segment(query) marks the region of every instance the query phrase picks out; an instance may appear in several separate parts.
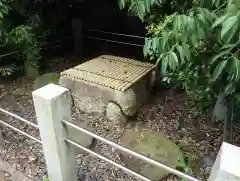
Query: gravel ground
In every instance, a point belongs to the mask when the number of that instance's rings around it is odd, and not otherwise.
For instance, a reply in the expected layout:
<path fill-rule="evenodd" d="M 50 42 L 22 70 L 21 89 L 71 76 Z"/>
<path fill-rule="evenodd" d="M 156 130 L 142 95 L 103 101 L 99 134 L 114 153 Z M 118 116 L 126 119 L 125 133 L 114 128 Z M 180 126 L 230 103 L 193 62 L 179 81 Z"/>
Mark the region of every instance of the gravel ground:
<path fill-rule="evenodd" d="M 4 161 L 10 163 L 13 167 L 22 172 L 27 176 L 36 180 L 41 180 L 46 178 L 46 171 L 43 154 L 42 147 L 41 145 L 19 134 L 4 126 L 0 126 L 0 128 L 3 132 L 5 143 L 1 148 L 1 152 L 0 153 Z M 32 89 L 32 85 L 27 83 L 26 79 L 21 79 L 19 82 L 4 86 L 1 90 L 0 104 L 3 108 L 20 116 L 32 122 L 37 124 L 31 95 Z M 79 179 L 86 181 L 103 180 L 134 180 L 133 178 L 107 164 L 104 162 L 92 157 L 85 153 L 77 155 L 77 163 L 79 171 Z M 117 141 L 123 130 L 117 127 L 110 127 L 111 123 L 107 120 L 87 115 L 73 109 L 73 119 L 78 120 L 80 116 L 82 119 L 78 121 L 86 120 L 89 126 L 91 126 L 90 130 L 113 141 Z M 0 113 L 0 119 L 40 139 L 38 130 L 32 128 L 18 120 Z M 119 160 L 118 155 L 114 154 L 112 149 L 106 145 L 99 143 L 97 143 L 94 150 L 114 160 Z M 8 94 L 4 94 L 4 92 L 8 92 Z"/>
<path fill-rule="evenodd" d="M 194 175 L 202 179 L 204 174 L 201 168 L 207 165 L 211 165 L 218 151 L 222 141 L 221 138 L 222 132 L 218 129 L 208 124 L 210 119 L 204 118 L 193 118 L 191 113 L 186 107 L 185 102 L 186 98 L 183 94 L 170 91 L 159 91 L 159 93 L 150 99 L 142 108 L 136 119 L 128 123 L 127 128 L 131 127 L 135 129 L 139 129 L 150 128 L 158 132 L 162 131 L 171 139 L 180 146 L 183 151 L 195 156 L 196 158 L 192 166 Z M 15 168 L 34 180 L 40 181 L 46 177 L 46 170 L 43 153 L 41 145 L 1 125 L 0 129 L 3 130 L 3 134 L 5 141 L 4 145 L 0 147 L 0 153 L 4 161 L 6 161 Z M 27 78 L 19 78 L 16 82 L 0 85 L 0 103 L 1 107 L 18 115 L 23 117 L 28 120 L 36 124 L 36 119 L 31 94 L 33 85 Z M 77 155 L 77 160 L 79 180 L 86 181 L 133 181 L 137 180 L 124 172 L 104 162 L 85 153 Z M 106 119 L 85 114 L 73 108 L 73 119 L 76 121 L 86 121 L 89 130 L 112 141 L 117 142 L 124 129 L 113 124 Z M 124 165 L 120 159 L 120 153 L 106 145 L 102 143 L 97 142 L 93 150 L 119 163 Z M 0 113 L 0 119 L 40 139 L 39 134 L 37 130 L 13 118 Z M 179 180 L 170 175 L 167 180 Z"/>

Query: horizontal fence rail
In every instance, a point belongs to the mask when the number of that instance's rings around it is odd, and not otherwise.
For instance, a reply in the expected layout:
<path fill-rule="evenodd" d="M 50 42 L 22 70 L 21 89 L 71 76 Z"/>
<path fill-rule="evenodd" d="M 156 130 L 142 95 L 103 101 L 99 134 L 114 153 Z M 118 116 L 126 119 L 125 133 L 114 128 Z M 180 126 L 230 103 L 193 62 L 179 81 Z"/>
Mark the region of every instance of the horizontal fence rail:
<path fill-rule="evenodd" d="M 31 126 L 35 128 L 39 129 L 38 125 L 35 124 L 15 114 L 1 108 L 0 107 L 0 112 L 1 112 L 9 116 L 11 116 Z M 0 124 L 1 124 L 12 129 L 13 130 L 31 139 L 39 143 L 42 143 L 41 140 L 38 139 L 28 134 L 23 131 L 19 130 L 21 129 L 16 128 L 13 126 L 1 120 L 0 119 Z"/>
<path fill-rule="evenodd" d="M 0 54 L 0 58 L 2 58 L 13 55 L 19 54 L 21 51 L 15 51 L 13 52 L 8 53 L 1 55 Z"/>
<path fill-rule="evenodd" d="M 87 31 L 101 33 L 113 35 L 122 36 L 128 37 L 135 38 L 145 39 L 145 37 L 141 36 L 126 34 L 120 33 L 115 33 L 106 31 L 91 29 L 84 29 Z"/>
<path fill-rule="evenodd" d="M 45 48 L 49 47 L 50 46 L 63 44 L 61 43 L 66 40 L 71 40 L 74 38 L 72 37 L 65 37 L 65 38 L 58 40 L 50 42 L 40 44 L 39 46 Z M 15 55 L 22 53 L 22 51 L 20 50 L 12 52 L 11 52 L 0 55 L 0 59 L 8 56 Z"/>
<path fill-rule="evenodd" d="M 119 168 L 128 173 L 129 173 L 134 176 L 138 178 L 143 180 L 144 181 L 151 181 L 151 180 L 131 170 L 111 160 L 107 159 L 107 158 L 100 155 L 92 151 L 91 150 L 84 147 L 68 139 L 65 139 L 65 141 L 85 151 L 86 152 L 91 154 L 111 164 Z"/>
<path fill-rule="evenodd" d="M 24 122 L 32 126 L 33 127 L 38 129 L 38 125 L 35 124 L 19 116 L 4 109 L 0 108 L 0 112 L 2 112 L 7 115 L 11 116 L 22 121 L 23 122 Z"/>
<path fill-rule="evenodd" d="M 102 38 L 100 38 L 92 36 L 83 36 L 84 38 L 96 40 L 103 41 L 107 42 L 120 44 L 132 46 L 142 47 L 145 46 L 141 44 L 131 43 L 120 41 L 113 40 Z M 85 31 L 94 32 L 95 32 L 112 35 L 123 36 L 128 37 L 141 39 L 145 39 L 146 37 L 134 35 L 119 33 L 110 32 L 106 31 L 90 29 L 85 29 Z M 40 44 L 40 46 L 45 48 L 49 46 L 58 45 L 62 44 L 60 43 L 66 40 L 71 40 L 75 38 L 73 37 L 66 37 L 59 40 L 54 41 Z M 23 51 L 18 50 L 18 51 L 11 52 L 4 54 L 0 55 L 0 58 L 3 58 L 8 56 L 20 54 Z M 37 39 L 43 38 L 45 36 L 38 36 Z M 55 34 L 53 35 L 57 35 L 59 34 Z"/>
<path fill-rule="evenodd" d="M 193 181 L 201 181 L 180 171 L 158 162 L 117 144 L 84 129 L 66 120 L 71 120 L 71 114 L 70 91 L 67 89 L 53 84 L 49 84 L 33 92 L 33 98 L 41 139 L 40 140 L 24 132 L 1 120 L 0 123 L 27 137 L 32 139 L 38 143 L 42 144 L 49 177 L 51 181 L 77 181 L 76 158 L 76 153 L 74 149 L 74 146 L 79 148 L 88 153 L 111 164 L 124 171 L 144 181 L 151 181 L 150 179 L 111 160 L 69 139 L 65 128 L 68 126 L 73 128 L 78 131 L 94 138 L 117 149 L 144 161 L 159 168 L 167 171 L 186 180 Z M 215 162 L 208 180 L 211 181 L 225 181 L 230 179 L 233 181 L 240 181 L 239 169 L 240 157 L 239 159 L 240 148 L 236 146 L 223 142 Z M 28 121 L 14 114 L 0 108 L 2 112 L 14 117 L 38 129 L 37 125 L 33 125 Z"/>
<path fill-rule="evenodd" d="M 38 139 L 26 133 L 25 132 L 18 129 L 11 125 L 4 122 L 5 121 L 0 120 L 0 122 L 1 124 L 6 126 L 19 133 L 22 134 L 27 137 L 39 143 L 42 143 L 41 140 Z"/>
<path fill-rule="evenodd" d="M 108 42 L 112 43 L 116 43 L 121 44 L 133 46 L 143 47 L 145 45 L 131 43 L 119 41 L 107 39 L 94 37 L 90 36 L 84 36 L 84 38 L 92 39 L 97 40 Z"/>
<path fill-rule="evenodd" d="M 75 125 L 76 124 L 71 123 L 67 121 L 63 120 L 62 122 L 66 125 L 67 125 L 78 130 L 79 131 L 84 133 L 100 141 L 113 147 L 129 154 L 143 160 L 148 163 L 156 166 L 160 168 L 170 172 L 182 178 L 186 179 L 190 181 L 199 181 L 199 180 L 195 178 L 177 170 L 158 162 L 149 158 L 145 156 L 128 149 L 106 139 L 99 136 L 93 133 Z M 88 149 L 83 147 L 84 146 L 79 145 L 68 139 L 66 139 L 67 142 L 72 143 L 76 146 L 92 154 L 92 151 Z M 99 155 L 93 152 L 95 156 L 96 156 L 102 159 L 102 156 Z M 104 160 L 111 163 L 113 162 L 104 157 Z M 134 172 L 135 176 L 139 177 L 137 173 L 135 173 Z M 119 164 L 115 165 L 115 166 L 119 167 Z M 144 180 L 148 179 L 144 177 L 143 180 L 146 179 Z"/>

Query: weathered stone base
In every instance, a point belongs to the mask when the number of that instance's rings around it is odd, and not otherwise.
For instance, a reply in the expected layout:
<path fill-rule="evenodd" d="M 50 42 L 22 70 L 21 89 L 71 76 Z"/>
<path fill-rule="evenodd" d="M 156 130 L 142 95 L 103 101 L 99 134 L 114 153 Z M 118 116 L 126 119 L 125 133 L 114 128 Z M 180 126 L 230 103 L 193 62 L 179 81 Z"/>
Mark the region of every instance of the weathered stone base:
<path fill-rule="evenodd" d="M 148 63 L 125 58 L 107 55 L 103 55 L 76 66 L 61 73 L 61 77 L 59 83 L 62 86 L 71 90 L 73 101 L 76 107 L 83 111 L 91 114 L 95 113 L 99 116 L 106 116 L 115 123 L 119 123 L 123 125 L 126 121 L 126 117 L 135 115 L 140 106 L 145 102 L 149 95 L 157 74 L 156 65 Z"/>
<path fill-rule="evenodd" d="M 107 104 L 106 111 L 106 117 L 113 122 L 113 124 L 117 125 L 124 126 L 127 121 L 127 117 L 124 115 L 123 115 L 121 110 L 120 107 L 119 107 L 115 104 L 110 102 L 110 103 Z"/>
<path fill-rule="evenodd" d="M 108 101 L 114 101 L 118 103 L 121 107 L 123 111 L 126 115 L 130 116 L 134 115 L 139 108 L 146 100 L 150 94 L 149 89 L 150 86 L 148 77 L 139 81 L 134 84 L 132 88 L 129 89 L 124 92 L 112 89 L 104 86 L 87 83 L 83 81 L 75 80 L 65 76 L 61 76 L 59 84 L 62 86 L 70 89 L 73 98 L 74 106 L 79 109 L 87 113 L 96 114 L 100 116 L 107 116 L 111 120 L 115 121 L 121 124 L 125 123 L 126 116 L 122 115 L 119 106 L 115 105 Z"/>

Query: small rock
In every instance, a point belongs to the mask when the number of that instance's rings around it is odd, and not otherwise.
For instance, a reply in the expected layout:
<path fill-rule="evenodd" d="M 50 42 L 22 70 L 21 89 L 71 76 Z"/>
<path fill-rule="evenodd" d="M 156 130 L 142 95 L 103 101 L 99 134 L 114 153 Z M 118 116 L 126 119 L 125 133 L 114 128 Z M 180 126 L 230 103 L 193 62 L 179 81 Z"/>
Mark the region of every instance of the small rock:
<path fill-rule="evenodd" d="M 213 167 L 215 160 L 213 157 L 209 156 L 206 156 L 200 160 L 200 164 L 202 168 L 204 168 Z"/>
<path fill-rule="evenodd" d="M 10 177 L 12 175 L 8 172 L 4 172 L 5 174 L 4 173 L 5 177 Z"/>
<path fill-rule="evenodd" d="M 29 157 L 28 157 L 30 162 L 34 162 L 37 158 L 37 157 L 33 155 L 29 155 Z"/>
<path fill-rule="evenodd" d="M 106 108 L 106 117 L 114 123 L 112 124 L 118 124 L 116 125 L 124 126 L 127 121 L 127 117 L 126 116 L 122 114 L 121 109 L 116 105 L 112 103 L 108 103 L 107 107 Z"/>

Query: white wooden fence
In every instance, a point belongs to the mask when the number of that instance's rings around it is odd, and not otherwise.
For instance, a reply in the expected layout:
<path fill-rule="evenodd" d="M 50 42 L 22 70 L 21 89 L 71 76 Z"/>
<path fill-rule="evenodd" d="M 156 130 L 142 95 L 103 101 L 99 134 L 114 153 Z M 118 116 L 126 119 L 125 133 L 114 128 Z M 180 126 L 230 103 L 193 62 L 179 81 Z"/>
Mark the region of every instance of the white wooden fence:
<path fill-rule="evenodd" d="M 111 146 L 138 158 L 146 162 L 156 166 L 160 169 L 164 169 L 184 179 L 192 181 L 200 181 L 195 178 L 170 167 L 121 146 L 92 133 L 71 123 L 71 104 L 70 102 L 71 98 L 70 92 L 68 89 L 52 84 L 50 84 L 33 92 L 33 97 L 35 109 L 37 117 L 38 125 L 36 125 L 18 116 L 8 112 L 0 108 L 1 111 L 10 115 L 30 125 L 40 129 L 41 141 L 0 120 L 0 123 L 13 129 L 18 132 L 23 134 L 34 140 L 43 144 L 43 149 L 50 181 L 77 181 L 77 174 L 74 147 L 75 146 L 123 170 L 132 175 L 145 181 L 150 181 L 149 179 L 129 169 L 106 158 L 80 145 L 69 139 L 68 136 L 66 127 L 69 126 Z M 218 155 L 208 180 L 211 181 L 240 181 L 240 148 L 224 142 L 221 147 Z"/>

